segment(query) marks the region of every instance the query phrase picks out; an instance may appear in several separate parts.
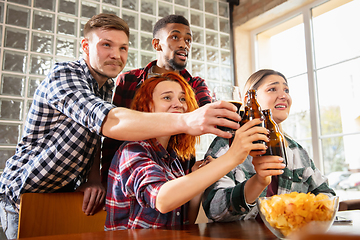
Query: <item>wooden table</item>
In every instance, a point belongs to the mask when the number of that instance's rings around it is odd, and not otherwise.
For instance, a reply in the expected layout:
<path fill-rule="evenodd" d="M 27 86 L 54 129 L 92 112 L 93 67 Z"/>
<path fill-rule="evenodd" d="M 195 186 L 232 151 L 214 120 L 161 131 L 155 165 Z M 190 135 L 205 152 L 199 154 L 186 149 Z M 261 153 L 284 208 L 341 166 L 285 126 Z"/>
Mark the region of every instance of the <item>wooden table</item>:
<path fill-rule="evenodd" d="M 218 240 L 265 239 L 277 239 L 266 227 L 265 225 L 256 221 L 236 221 L 238 222 L 218 223 L 206 223 L 190 225 L 169 229 L 147 229 L 125 230 L 102 232 L 75 234 L 26 238 L 33 240 L 118 240 L 188 240 L 205 240 L 214 239 Z M 340 212 L 336 215 L 345 217 L 353 220 L 353 224 L 339 225 L 333 225 L 327 234 L 320 235 L 310 233 L 293 239 L 344 239 L 349 240 L 356 239 L 360 239 L 360 210 L 355 211 L 348 211 Z"/>
<path fill-rule="evenodd" d="M 277 239 L 266 227 L 265 225 L 256 221 L 236 221 L 238 222 L 218 223 L 206 223 L 187 225 L 170 229 L 137 229 L 89 233 L 49 236 L 30 238 L 26 238 L 24 239 L 41 240 L 64 240 L 62 239 L 71 240 L 131 240 L 135 239 L 138 240 L 162 240 L 160 239 L 169 240 L 184 240 L 207 239 L 215 239 L 219 240 L 224 239 L 228 240 L 237 239 L 237 240 L 242 239 Z"/>
<path fill-rule="evenodd" d="M 333 224 L 331 228 L 329 229 L 328 233 L 341 234 L 348 234 L 359 235 L 359 239 L 360 237 L 360 210 L 354 210 L 350 211 L 341 211 L 337 213 L 337 216 L 345 217 L 345 218 L 353 220 L 351 224 Z"/>

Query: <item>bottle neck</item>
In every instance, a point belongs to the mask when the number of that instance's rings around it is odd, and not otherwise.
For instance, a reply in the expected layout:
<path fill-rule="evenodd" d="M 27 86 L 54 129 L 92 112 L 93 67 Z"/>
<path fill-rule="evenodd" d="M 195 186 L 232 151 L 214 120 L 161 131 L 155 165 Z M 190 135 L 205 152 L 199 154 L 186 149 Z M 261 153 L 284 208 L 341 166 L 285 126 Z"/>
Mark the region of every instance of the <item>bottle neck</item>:
<path fill-rule="evenodd" d="M 280 129 L 275 121 L 273 120 L 271 110 L 269 109 L 265 109 L 267 110 L 263 110 L 262 112 L 265 118 L 265 123 L 266 129 L 267 127 L 270 131 L 279 132 L 281 133 Z"/>
<path fill-rule="evenodd" d="M 248 94 L 247 105 L 250 106 L 253 102 L 257 102 L 256 98 L 256 94 L 253 92 L 252 92 Z"/>

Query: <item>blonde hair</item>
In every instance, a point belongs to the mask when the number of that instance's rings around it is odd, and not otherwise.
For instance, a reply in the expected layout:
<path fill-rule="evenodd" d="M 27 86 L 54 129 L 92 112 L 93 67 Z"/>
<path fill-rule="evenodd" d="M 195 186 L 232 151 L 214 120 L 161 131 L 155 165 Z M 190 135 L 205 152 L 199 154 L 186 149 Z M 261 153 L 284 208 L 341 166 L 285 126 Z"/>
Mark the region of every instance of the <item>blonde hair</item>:
<path fill-rule="evenodd" d="M 244 86 L 243 93 L 242 97 L 243 96 L 245 96 L 247 91 L 251 89 L 257 90 L 266 76 L 273 75 L 277 75 L 282 77 L 286 82 L 287 84 L 287 80 L 285 76 L 281 73 L 277 71 L 270 69 L 262 69 L 254 73 L 249 77 Z"/>

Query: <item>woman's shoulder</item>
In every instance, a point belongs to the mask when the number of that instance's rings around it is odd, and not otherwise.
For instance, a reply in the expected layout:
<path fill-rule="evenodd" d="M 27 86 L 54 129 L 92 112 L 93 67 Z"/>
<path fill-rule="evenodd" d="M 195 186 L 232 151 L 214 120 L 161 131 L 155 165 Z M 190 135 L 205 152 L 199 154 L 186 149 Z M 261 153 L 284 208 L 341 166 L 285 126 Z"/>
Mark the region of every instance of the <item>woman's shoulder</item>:
<path fill-rule="evenodd" d="M 205 157 L 210 155 L 211 156 L 214 158 L 220 157 L 221 156 L 226 153 L 229 148 L 229 140 L 224 138 L 218 137 L 216 137 L 212 142 L 209 147 L 205 155 Z"/>
<path fill-rule="evenodd" d="M 303 149 L 303 147 L 291 137 L 289 135 L 285 134 L 284 135 L 284 136 L 288 144 L 288 147 L 291 149 L 297 149 L 295 148 Z"/>
<path fill-rule="evenodd" d="M 152 151 L 152 147 L 150 143 L 146 140 L 142 141 L 125 141 L 119 148 L 115 154 L 113 158 L 112 162 L 117 165 L 120 164 L 130 164 L 128 163 L 135 164 L 139 161 L 142 162 L 146 159 L 152 159 L 153 155 Z"/>
<path fill-rule="evenodd" d="M 310 157 L 306 149 L 305 149 L 296 141 L 287 135 L 285 135 L 285 137 L 287 141 L 290 152 L 288 152 L 288 154 L 291 153 L 294 166 L 296 165 L 304 167 L 305 166 L 310 166 L 313 168 L 315 167 L 313 162 Z"/>

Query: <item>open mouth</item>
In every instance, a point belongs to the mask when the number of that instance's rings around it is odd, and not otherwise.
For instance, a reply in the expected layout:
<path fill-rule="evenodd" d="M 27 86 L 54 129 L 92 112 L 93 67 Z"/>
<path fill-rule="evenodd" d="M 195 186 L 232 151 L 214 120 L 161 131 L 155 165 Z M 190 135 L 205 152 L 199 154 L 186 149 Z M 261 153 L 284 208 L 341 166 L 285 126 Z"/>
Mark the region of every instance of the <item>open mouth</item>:
<path fill-rule="evenodd" d="M 287 107 L 288 106 L 281 104 L 279 104 L 275 106 L 275 109 L 286 109 Z"/>
<path fill-rule="evenodd" d="M 186 60 L 188 56 L 187 52 L 182 51 L 178 51 L 177 53 L 176 51 L 176 55 L 182 60 Z"/>

